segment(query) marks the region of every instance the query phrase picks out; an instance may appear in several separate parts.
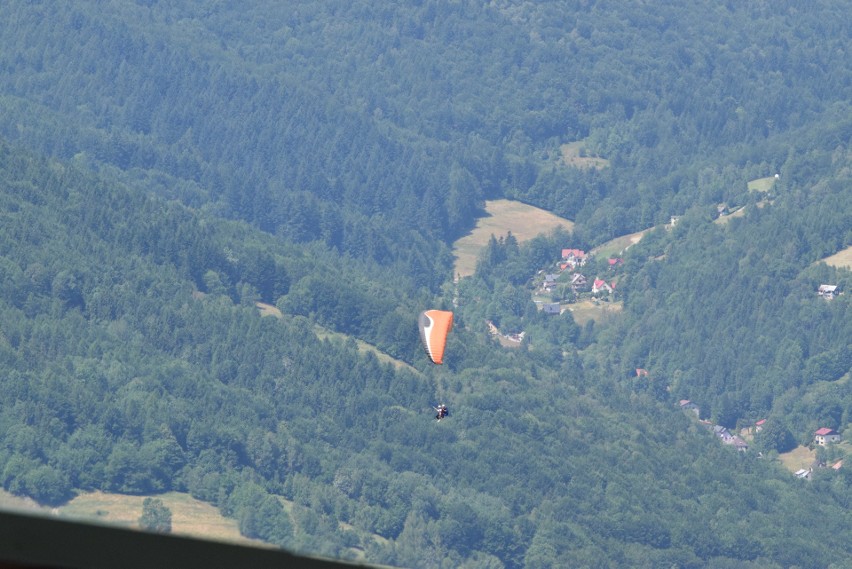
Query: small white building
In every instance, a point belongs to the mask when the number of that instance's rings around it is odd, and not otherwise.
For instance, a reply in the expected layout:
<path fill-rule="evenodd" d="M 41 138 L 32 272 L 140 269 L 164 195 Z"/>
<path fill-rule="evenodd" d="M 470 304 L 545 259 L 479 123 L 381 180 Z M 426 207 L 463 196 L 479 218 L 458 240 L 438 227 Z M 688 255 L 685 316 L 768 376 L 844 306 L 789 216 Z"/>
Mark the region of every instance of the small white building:
<path fill-rule="evenodd" d="M 818 295 L 826 299 L 833 299 L 838 293 L 838 289 L 837 285 L 822 284 L 818 288 Z"/>

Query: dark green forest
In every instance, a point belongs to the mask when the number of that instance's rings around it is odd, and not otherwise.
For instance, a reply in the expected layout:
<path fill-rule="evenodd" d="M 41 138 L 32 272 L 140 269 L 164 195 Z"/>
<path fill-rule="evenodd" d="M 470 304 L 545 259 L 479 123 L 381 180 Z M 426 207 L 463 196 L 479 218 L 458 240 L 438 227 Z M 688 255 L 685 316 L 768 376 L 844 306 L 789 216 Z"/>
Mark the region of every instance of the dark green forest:
<path fill-rule="evenodd" d="M 852 272 L 820 261 L 852 245 L 852 45 L 847 24 L 851 2 L 711 2 L 683 3 L 417 1 L 399 7 L 365 2 L 9 1 L 0 6 L 0 482 L 5 490 L 54 507 L 94 490 L 156 497 L 166 491 L 188 492 L 238 521 L 241 533 L 296 552 L 402 567 L 480 568 L 615 567 L 747 568 L 842 567 L 852 565 L 852 467 L 815 469 L 809 481 L 795 478 L 776 458 L 825 427 L 852 438 Z M 618 316 L 577 324 L 569 313 L 546 315 L 531 300 L 538 272 L 552 268 L 566 246 L 589 250 L 617 236 L 652 228 L 615 269 L 594 257 L 584 271 L 617 279 Z M 524 241 L 497 235 L 482 252 L 475 275 L 454 282 L 452 243 L 469 231 L 494 197 L 519 200 L 572 219 L 575 228 Z M 430 365 L 415 331 L 418 311 L 435 307 L 456 312 L 444 367 Z M 735 430 L 768 420 L 745 453 L 723 444 L 677 403 L 685 398 L 700 406 L 700 419 Z M 577 142 L 605 167 L 570 166 L 560 159 L 560 145 Z M 517 349 L 503 348 L 489 335 L 485 320 L 526 333 Z M 846 443 L 816 450 L 823 464 L 843 459 Z M 361 339 L 407 365 L 393 365 L 357 348 Z M 820 284 L 837 285 L 842 294 L 829 301 L 816 295 Z M 777 176 L 768 192 L 749 190 L 748 181 Z M 447 401 L 451 416 L 437 424 L 431 408 Z M 258 301 L 280 308 L 282 318 L 260 316 Z"/>

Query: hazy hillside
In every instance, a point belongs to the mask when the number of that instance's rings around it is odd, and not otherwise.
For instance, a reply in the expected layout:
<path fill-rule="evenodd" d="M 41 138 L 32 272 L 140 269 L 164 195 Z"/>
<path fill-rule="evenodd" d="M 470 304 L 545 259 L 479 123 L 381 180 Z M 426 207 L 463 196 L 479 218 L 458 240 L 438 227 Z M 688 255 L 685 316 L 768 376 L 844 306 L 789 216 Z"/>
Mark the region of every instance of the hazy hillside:
<path fill-rule="evenodd" d="M 115 1 L 101 2 L 6 2 L 0 10 L 0 476 L 3 489 L 53 507 L 89 490 L 141 495 L 185 491 L 238 521 L 241 534 L 294 550 L 405 567 L 521 568 L 576 567 L 843 567 L 852 563 L 852 468 L 815 468 L 810 480 L 796 480 L 776 458 L 825 426 L 852 438 L 852 272 L 817 262 L 852 246 L 851 42 L 843 22 L 852 8 L 847 2 L 662 4 L 626 6 L 617 2 L 420 2 L 409 5 Z M 574 221 L 573 233 L 559 232 L 524 241 L 503 235 L 487 241 L 473 275 L 453 284 L 452 243 L 474 227 L 487 199 L 518 199 Z M 614 264 L 601 255 L 577 269 L 587 279 L 618 283 L 606 299 L 562 284 L 554 301 L 620 306 L 607 319 L 544 313 L 531 301 L 546 273 L 557 272 L 563 248 L 585 249 L 654 226 Z M 418 344 L 415 315 L 425 307 L 453 308 L 457 318 L 443 367 L 428 366 Z M 720 442 L 698 419 L 738 432 L 768 419 L 743 454 Z M 525 335 L 515 349 L 504 349 L 491 337 L 486 322 Z M 815 450 L 818 461 L 829 466 L 847 455 L 848 443 Z M 356 338 L 411 366 L 393 365 L 359 349 Z M 443 400 L 451 417 L 436 424 L 430 407 Z M 282 318 L 261 318 L 256 302 L 277 306 Z M 830 300 L 816 294 L 823 283 L 844 293 Z M 699 418 L 678 408 L 683 398 L 700 406 Z M 755 179 L 771 180 L 761 192 L 748 189 Z"/>

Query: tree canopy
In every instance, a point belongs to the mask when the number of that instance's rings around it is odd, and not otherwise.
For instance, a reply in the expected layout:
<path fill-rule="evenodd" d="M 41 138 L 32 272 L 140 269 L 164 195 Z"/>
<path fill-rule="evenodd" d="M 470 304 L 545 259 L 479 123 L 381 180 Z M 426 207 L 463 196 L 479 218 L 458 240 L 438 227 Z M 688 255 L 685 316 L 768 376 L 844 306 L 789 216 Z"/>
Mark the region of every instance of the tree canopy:
<path fill-rule="evenodd" d="M 584 566 L 776 567 L 849 565 L 851 469 L 817 469 L 811 481 L 798 480 L 773 459 L 827 426 L 848 439 L 852 414 L 851 271 L 821 261 L 852 245 L 850 41 L 845 25 L 850 2 L 699 2 L 625 6 L 617 2 L 417 2 L 395 7 L 366 2 L 5 2 L 0 19 L 0 484 L 7 491 L 58 507 L 80 492 L 99 490 L 149 497 L 148 527 L 166 527 L 155 496 L 166 491 L 188 492 L 237 520 L 242 534 L 297 551 L 399 566 L 493 568 Z M 572 219 L 575 228 L 521 242 L 512 234 L 495 235 L 483 249 L 474 276 L 453 282 L 452 243 L 471 228 L 491 198 L 519 199 Z M 557 313 L 539 311 L 541 275 L 559 271 L 560 252 L 569 246 L 589 251 L 584 277 L 617 284 L 607 299 L 571 287 L 564 272 L 551 298 Z M 455 311 L 444 366 L 435 367 L 421 354 L 416 315 L 428 307 Z M 745 454 L 719 442 L 699 420 L 737 431 L 767 419 Z M 598 247 L 616 236 L 649 229 L 611 265 Z M 842 459 L 847 443 L 817 451 L 818 463 Z M 503 347 L 485 322 L 523 339 Z M 579 299 L 590 300 L 593 318 L 571 318 Z M 448 402 L 451 417 L 436 425 L 431 407 Z M 678 408 L 682 398 L 700 406 L 698 419 Z M 822 283 L 843 293 L 830 300 L 816 294 Z"/>

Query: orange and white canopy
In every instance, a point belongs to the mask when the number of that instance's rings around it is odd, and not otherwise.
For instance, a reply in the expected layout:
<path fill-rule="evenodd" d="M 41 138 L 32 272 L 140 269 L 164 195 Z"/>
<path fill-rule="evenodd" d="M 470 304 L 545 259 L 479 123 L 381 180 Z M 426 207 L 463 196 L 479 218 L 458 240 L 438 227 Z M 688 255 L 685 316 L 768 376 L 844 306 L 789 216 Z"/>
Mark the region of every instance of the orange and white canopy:
<path fill-rule="evenodd" d="M 447 336 L 452 327 L 453 321 L 453 313 L 449 311 L 435 310 L 428 310 L 421 313 L 418 320 L 420 333 L 424 348 L 427 354 L 435 364 L 442 364 L 446 341 Z"/>

